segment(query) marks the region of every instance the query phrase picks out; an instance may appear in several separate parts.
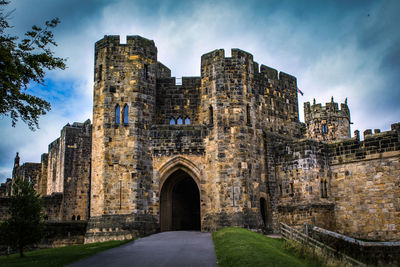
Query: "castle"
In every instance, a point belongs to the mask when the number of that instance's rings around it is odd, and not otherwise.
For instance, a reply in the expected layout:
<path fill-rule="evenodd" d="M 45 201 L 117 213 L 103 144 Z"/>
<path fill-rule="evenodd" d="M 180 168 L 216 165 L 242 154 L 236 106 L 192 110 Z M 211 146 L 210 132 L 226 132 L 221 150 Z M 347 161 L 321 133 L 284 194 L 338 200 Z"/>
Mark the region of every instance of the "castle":
<path fill-rule="evenodd" d="M 127 36 L 127 44 L 121 44 L 118 36 L 106 36 L 95 44 L 95 66 L 93 122 L 67 124 L 61 131 L 61 136 L 49 145 L 49 152 L 42 155 L 41 163 L 27 163 L 20 165 L 17 154 L 12 178 L 0 187 L 0 216 L 6 218 L 6 204 L 13 181 L 16 177 L 30 180 L 43 197 L 47 219 L 51 221 L 88 221 L 85 242 L 92 242 L 141 236 L 159 231 L 180 230 L 213 231 L 224 226 L 236 226 L 275 232 L 279 231 L 279 221 L 294 225 L 309 223 L 358 238 L 381 240 L 400 240 L 400 123 L 393 124 L 390 131 L 385 132 L 366 130 L 362 142 L 358 130 L 352 138 L 350 132 L 350 112 L 346 102 L 339 105 L 332 99 L 327 105 L 304 103 L 305 123 L 299 122 L 297 78 L 253 61 L 253 55 L 238 49 L 232 49 L 230 57 L 225 57 L 223 49 L 215 50 L 201 56 L 201 77 L 182 77 L 182 84 L 177 84 L 169 69 L 157 60 L 157 49 L 153 41 L 137 36 Z"/>

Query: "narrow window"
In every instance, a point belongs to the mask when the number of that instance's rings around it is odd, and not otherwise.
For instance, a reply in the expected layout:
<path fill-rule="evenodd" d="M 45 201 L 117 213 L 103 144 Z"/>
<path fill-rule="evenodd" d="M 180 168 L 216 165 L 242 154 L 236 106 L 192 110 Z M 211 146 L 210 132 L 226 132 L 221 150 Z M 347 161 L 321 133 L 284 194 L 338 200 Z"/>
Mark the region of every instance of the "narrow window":
<path fill-rule="evenodd" d="M 250 117 L 250 108 L 249 104 L 247 104 L 246 109 L 246 121 L 249 126 L 251 122 Z"/>
<path fill-rule="evenodd" d="M 178 125 L 182 125 L 183 123 L 183 121 L 181 117 L 178 117 L 177 122 Z"/>
<path fill-rule="evenodd" d="M 101 81 L 102 79 L 102 74 L 103 68 L 102 64 L 99 65 L 98 74 L 98 80 Z"/>
<path fill-rule="evenodd" d="M 75 219 L 75 215 L 72 215 L 72 218 L 71 218 L 73 222 Z"/>
<path fill-rule="evenodd" d="M 293 196 L 294 194 L 294 192 L 293 183 L 290 183 L 290 196 Z"/>
<path fill-rule="evenodd" d="M 320 184 L 321 198 L 324 198 L 324 187 L 323 189 L 324 185 L 322 180 L 321 179 Z"/>
<path fill-rule="evenodd" d="M 116 124 L 120 124 L 120 107 L 118 104 L 115 109 L 115 122 Z"/>
<path fill-rule="evenodd" d="M 145 78 L 147 81 L 148 77 L 148 65 L 146 64 L 144 64 L 144 72 Z"/>
<path fill-rule="evenodd" d="M 325 179 L 324 184 L 324 197 L 327 198 L 327 182 Z"/>
<path fill-rule="evenodd" d="M 80 215 L 77 216 L 77 221 L 81 220 L 80 219 Z"/>
<path fill-rule="evenodd" d="M 328 132 L 328 128 L 326 124 L 324 124 L 321 126 L 321 130 L 322 134 L 327 134 Z"/>
<path fill-rule="evenodd" d="M 184 123 L 187 125 L 191 124 L 190 123 L 190 118 L 188 117 L 186 117 Z"/>
<path fill-rule="evenodd" d="M 170 125 L 175 125 L 176 124 L 175 119 L 176 118 L 172 117 L 170 119 Z"/>
<path fill-rule="evenodd" d="M 210 104 L 209 109 L 209 123 L 212 124 L 213 124 L 213 108 Z"/>
<path fill-rule="evenodd" d="M 129 109 L 128 105 L 125 105 L 123 111 L 123 122 L 124 124 L 128 124 L 129 120 Z"/>

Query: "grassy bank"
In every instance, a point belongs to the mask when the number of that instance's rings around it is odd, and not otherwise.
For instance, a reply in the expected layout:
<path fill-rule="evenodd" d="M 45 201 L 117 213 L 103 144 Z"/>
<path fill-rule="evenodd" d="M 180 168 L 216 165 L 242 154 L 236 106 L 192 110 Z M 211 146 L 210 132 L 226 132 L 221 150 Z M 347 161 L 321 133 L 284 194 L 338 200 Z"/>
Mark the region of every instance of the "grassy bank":
<path fill-rule="evenodd" d="M 280 239 L 273 239 L 257 233 L 252 232 L 248 230 L 240 228 L 225 228 L 213 233 L 213 240 L 217 258 L 218 266 L 222 267 L 233 266 L 280 266 L 289 267 L 312 266 L 303 259 L 298 258 L 283 248 L 284 244 L 284 241 Z"/>
<path fill-rule="evenodd" d="M 0 256 L 0 267 L 6 266 L 9 267 L 24 267 L 28 266 L 33 267 L 53 267 L 60 266 L 60 267 L 87 257 L 97 253 L 111 248 L 116 247 L 131 241 L 131 240 L 123 241 L 112 241 L 101 243 L 96 243 L 79 245 L 75 245 L 63 247 L 46 249 L 41 249 L 29 252 L 24 253 L 25 257 L 21 258 L 20 259 L 19 254 L 15 254 L 8 256 Z"/>

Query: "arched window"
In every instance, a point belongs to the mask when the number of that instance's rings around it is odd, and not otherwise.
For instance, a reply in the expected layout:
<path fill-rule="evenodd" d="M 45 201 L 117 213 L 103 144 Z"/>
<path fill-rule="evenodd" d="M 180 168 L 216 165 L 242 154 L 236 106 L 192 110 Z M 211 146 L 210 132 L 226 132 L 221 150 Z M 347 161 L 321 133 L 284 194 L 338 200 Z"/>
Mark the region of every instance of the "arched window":
<path fill-rule="evenodd" d="M 78 215 L 77 218 L 78 222 L 80 219 L 80 215 Z"/>
<path fill-rule="evenodd" d="M 321 129 L 322 134 L 327 134 L 328 132 L 328 128 L 326 124 L 322 124 Z"/>
<path fill-rule="evenodd" d="M 321 189 L 320 187 L 321 193 L 321 198 L 327 198 L 327 181 L 325 180 L 321 180 L 320 185 L 321 183 Z"/>
<path fill-rule="evenodd" d="M 128 124 L 129 120 L 129 109 L 128 105 L 125 105 L 123 111 L 123 122 L 124 124 Z"/>
<path fill-rule="evenodd" d="M 170 119 L 170 125 L 175 125 L 176 123 L 175 119 L 176 118 L 172 117 Z"/>
<path fill-rule="evenodd" d="M 120 107 L 118 104 L 115 109 L 115 122 L 116 124 L 120 124 Z"/>
<path fill-rule="evenodd" d="M 293 183 L 290 183 L 290 196 L 294 196 L 294 188 Z"/>
<path fill-rule="evenodd" d="M 190 118 L 188 117 L 186 117 L 184 123 L 185 125 L 189 125 L 190 123 Z"/>
<path fill-rule="evenodd" d="M 71 220 L 73 220 L 74 222 L 75 218 L 75 214 L 74 216 L 73 214 Z"/>
<path fill-rule="evenodd" d="M 210 104 L 209 109 L 209 123 L 212 124 L 213 124 L 213 108 Z"/>
<path fill-rule="evenodd" d="M 181 117 L 178 117 L 177 122 L 178 125 L 182 125 L 183 123 L 183 121 Z"/>

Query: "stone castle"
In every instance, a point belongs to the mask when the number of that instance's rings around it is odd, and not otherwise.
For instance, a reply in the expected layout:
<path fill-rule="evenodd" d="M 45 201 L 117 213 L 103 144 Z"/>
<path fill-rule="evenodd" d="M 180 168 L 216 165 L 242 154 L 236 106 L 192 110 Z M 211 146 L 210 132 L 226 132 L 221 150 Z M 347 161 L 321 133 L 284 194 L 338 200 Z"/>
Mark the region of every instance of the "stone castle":
<path fill-rule="evenodd" d="M 121 44 L 118 36 L 106 36 L 95 44 L 95 66 L 93 122 L 67 124 L 61 131 L 61 136 L 49 145 L 49 152 L 42 155 L 41 163 L 19 163 L 19 155 L 16 159 L 12 178 L 0 187 L 0 216 L 6 218 L 7 202 L 13 180 L 18 177 L 30 180 L 44 199 L 46 218 L 50 221 L 88 221 L 85 242 L 92 242 L 141 236 L 159 231 L 180 230 L 213 231 L 227 225 L 274 232 L 279 231 L 279 222 L 297 225 L 308 223 L 358 238 L 377 240 L 400 240 L 400 123 L 393 124 L 390 131 L 385 132 L 366 130 L 362 142 L 358 131 L 350 135 L 350 112 L 346 101 L 339 105 L 333 100 L 325 105 L 304 103 L 305 123 L 299 122 L 297 78 L 255 62 L 252 55 L 239 49 L 232 49 L 230 57 L 225 57 L 223 49 L 215 50 L 201 56 L 201 77 L 184 77 L 178 85 L 168 68 L 157 60 L 157 49 L 153 41 L 137 36 L 127 36 L 127 44 Z"/>

